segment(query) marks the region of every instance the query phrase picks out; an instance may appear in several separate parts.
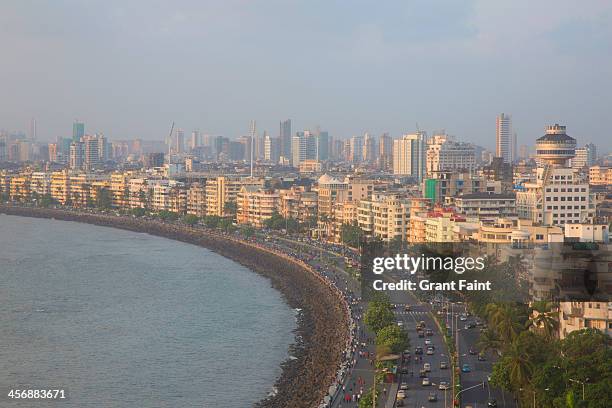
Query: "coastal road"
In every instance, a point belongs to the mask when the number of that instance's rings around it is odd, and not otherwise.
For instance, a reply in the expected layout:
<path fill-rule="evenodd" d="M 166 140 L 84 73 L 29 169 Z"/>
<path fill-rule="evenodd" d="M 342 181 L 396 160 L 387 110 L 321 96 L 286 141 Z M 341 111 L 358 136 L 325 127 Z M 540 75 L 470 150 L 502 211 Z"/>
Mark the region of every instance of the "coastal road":
<path fill-rule="evenodd" d="M 404 367 L 408 369 L 408 374 L 401 374 L 400 383 L 404 382 L 408 384 L 407 398 L 403 401 L 405 407 L 444 407 L 445 391 L 438 389 L 441 381 L 448 383 L 450 389 L 446 391 L 447 407 L 451 407 L 452 400 L 450 387 L 451 375 L 450 363 L 446 346 L 429 312 L 427 305 L 421 304 L 412 296 L 405 292 L 394 292 L 390 294 L 391 302 L 396 304 L 395 313 L 398 321 L 402 322 L 403 327 L 408 333 L 410 340 L 410 357 Z M 432 384 L 424 387 L 419 373 L 423 368 L 425 363 L 429 363 L 432 370 L 426 374 Z M 419 338 L 417 333 L 416 326 L 420 321 L 425 321 L 425 327 L 432 330 L 432 335 Z M 427 346 L 425 340 L 431 341 L 431 345 L 435 348 L 433 355 L 426 355 Z M 423 354 L 418 356 L 420 361 L 415 361 L 415 349 L 418 345 L 423 348 Z M 430 394 L 435 394 L 437 401 L 431 403 L 428 399 Z M 448 368 L 440 368 L 440 362 L 445 362 Z M 406 305 L 410 307 L 409 311 L 404 310 Z"/>

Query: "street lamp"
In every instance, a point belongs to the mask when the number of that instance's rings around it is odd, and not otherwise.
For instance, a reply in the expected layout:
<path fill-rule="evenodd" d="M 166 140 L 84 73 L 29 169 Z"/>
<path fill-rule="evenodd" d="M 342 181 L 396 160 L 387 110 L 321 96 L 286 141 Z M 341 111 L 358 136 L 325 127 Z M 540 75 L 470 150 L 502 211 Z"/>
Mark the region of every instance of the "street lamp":
<path fill-rule="evenodd" d="M 585 383 L 590 380 L 587 378 L 583 381 L 578 380 L 569 378 L 569 381 L 576 383 L 578 383 L 582 385 L 582 399 L 584 402 L 585 398 Z"/>
<path fill-rule="evenodd" d="M 484 380 L 483 382 L 475 385 L 471 387 L 466 388 L 456 393 L 455 397 L 455 401 L 458 401 L 459 395 L 464 392 L 481 386 L 484 388 L 485 382 Z"/>

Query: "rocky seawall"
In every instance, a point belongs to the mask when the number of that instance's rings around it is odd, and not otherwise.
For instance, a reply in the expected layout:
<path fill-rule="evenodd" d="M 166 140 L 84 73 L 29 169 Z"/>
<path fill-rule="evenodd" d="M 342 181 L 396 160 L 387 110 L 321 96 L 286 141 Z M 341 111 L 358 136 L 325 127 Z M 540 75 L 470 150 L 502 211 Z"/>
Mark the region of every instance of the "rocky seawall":
<path fill-rule="evenodd" d="M 333 383 L 347 343 L 349 318 L 343 295 L 302 262 L 258 244 L 196 228 L 150 220 L 129 217 L 77 212 L 59 209 L 46 209 L 0 205 L 0 213 L 13 215 L 74 221 L 146 233 L 201 246 L 235 261 L 268 278 L 274 288 L 280 292 L 289 306 L 301 310 L 295 335 L 295 341 L 288 353 L 293 357 L 282 364 L 282 374 L 275 385 L 276 393 L 256 404 L 257 408 L 317 407 L 325 396 L 329 386 Z"/>

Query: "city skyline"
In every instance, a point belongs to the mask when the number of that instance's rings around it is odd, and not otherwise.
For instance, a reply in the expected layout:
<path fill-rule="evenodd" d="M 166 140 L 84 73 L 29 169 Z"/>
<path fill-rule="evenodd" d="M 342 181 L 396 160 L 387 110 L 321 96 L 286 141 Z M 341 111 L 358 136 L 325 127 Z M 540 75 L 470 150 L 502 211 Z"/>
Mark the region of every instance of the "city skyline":
<path fill-rule="evenodd" d="M 10 96 L 0 104 L 0 128 L 26 131 L 35 117 L 38 139 L 47 141 L 70 136 L 70 125 L 76 117 L 85 122 L 90 133 L 101 132 L 110 139 L 163 140 L 173 120 L 186 129 L 234 138 L 248 134 L 248 121 L 256 117 L 259 128 L 276 138 L 279 120 L 291 117 L 293 130 L 323 126 L 334 138 L 345 139 L 368 132 L 376 136 L 386 132 L 397 137 L 420 129 L 444 129 L 461 139 L 493 148 L 495 132 L 493 118 L 501 112 L 511 113 L 519 145 L 541 135 L 545 123 L 565 123 L 582 145 L 591 142 L 609 152 L 610 144 L 604 120 L 612 93 L 607 75 L 612 66 L 609 52 L 611 32 L 605 23 L 612 12 L 612 5 L 603 1 L 577 7 L 571 2 L 514 3 L 507 7 L 477 1 L 434 5 L 429 8 L 392 3 L 366 13 L 329 3 L 322 14 L 318 5 L 229 2 L 168 4 L 152 9 L 137 3 L 99 7 L 67 3 L 29 7 L 16 2 L 2 5 L 1 41 L 5 55 L 0 83 Z M 311 30 L 293 30 L 295 26 L 309 26 Z M 424 63 L 406 65 L 416 57 Z M 338 19 L 347 12 L 351 19 Z"/>

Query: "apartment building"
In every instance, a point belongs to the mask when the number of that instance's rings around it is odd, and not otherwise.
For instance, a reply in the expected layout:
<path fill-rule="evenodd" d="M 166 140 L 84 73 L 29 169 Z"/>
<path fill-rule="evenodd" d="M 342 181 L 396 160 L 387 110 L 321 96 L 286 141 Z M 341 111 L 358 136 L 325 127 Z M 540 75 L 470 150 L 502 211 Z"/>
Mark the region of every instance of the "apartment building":
<path fill-rule="evenodd" d="M 258 186 L 249 185 L 251 186 L 243 186 L 240 190 L 237 197 L 237 224 L 248 224 L 258 228 L 263 228 L 265 221 L 271 218 L 273 214 L 278 208 L 280 200 L 278 192 L 271 189 L 265 189 Z"/>
<path fill-rule="evenodd" d="M 204 183 L 193 182 L 189 187 L 187 194 L 187 214 L 194 215 L 201 218 L 206 216 L 206 187 Z"/>
<path fill-rule="evenodd" d="M 475 193 L 467 194 L 454 198 L 454 206 L 457 212 L 469 217 L 477 217 L 481 219 L 494 219 L 500 217 L 509 217 L 516 216 L 516 199 L 514 194 L 494 194 L 482 193 Z"/>
<path fill-rule="evenodd" d="M 317 216 L 318 212 L 318 197 L 317 192 L 311 191 L 307 191 L 302 187 L 292 187 L 291 189 L 279 190 L 279 212 L 283 217 L 297 220 L 301 222 L 306 222 L 309 218 Z"/>
<path fill-rule="evenodd" d="M 59 171 L 51 174 L 51 195 L 53 199 L 63 205 L 67 204 L 70 200 L 71 195 L 71 191 L 70 174 L 66 171 Z"/>
<path fill-rule="evenodd" d="M 236 202 L 237 197 L 240 190 L 243 186 L 251 186 L 264 187 L 264 180 L 257 178 L 242 178 L 235 176 L 220 176 L 213 178 L 207 179 L 206 184 L 206 214 L 213 216 L 223 216 L 228 215 L 226 208 L 226 204 L 230 202 Z"/>
<path fill-rule="evenodd" d="M 589 185 L 597 185 L 612 186 L 612 168 L 608 167 L 598 166 L 593 166 L 589 168 Z"/>
<path fill-rule="evenodd" d="M 9 195 L 11 200 L 18 201 L 26 201 L 30 199 L 30 174 L 22 173 L 23 174 L 16 175 L 10 179 L 10 191 Z"/>
<path fill-rule="evenodd" d="M 426 157 L 426 170 L 428 175 L 438 172 L 461 171 L 472 171 L 476 169 L 476 160 L 474 147 L 466 143 L 457 142 L 447 135 L 435 135 L 430 141 L 427 148 Z"/>
<path fill-rule="evenodd" d="M 379 238 L 386 242 L 396 239 L 403 241 L 408 241 L 408 235 L 411 204 L 409 200 L 398 194 L 375 194 L 368 200 L 360 200 L 357 212 L 357 222 L 359 227 L 368 235 Z"/>
<path fill-rule="evenodd" d="M 184 183 L 174 180 L 156 180 L 152 185 L 151 208 L 155 211 L 170 211 L 179 214 L 185 214 L 187 206 L 187 190 L 185 187 Z"/>
<path fill-rule="evenodd" d="M 318 194 L 318 211 L 320 216 L 331 216 L 333 211 L 333 204 L 341 202 L 350 202 L 363 200 L 370 197 L 374 189 L 374 183 L 369 180 L 353 179 L 347 178 L 343 181 L 325 174 L 318 179 L 318 186 L 316 190 Z"/>
<path fill-rule="evenodd" d="M 32 194 L 36 194 L 39 196 L 43 196 L 50 195 L 51 191 L 51 174 L 46 172 L 34 172 L 31 174 L 30 185 L 30 189 Z"/>
<path fill-rule="evenodd" d="M 580 180 L 571 168 L 546 166 L 537 169 L 536 181 L 525 183 L 522 190 L 516 192 L 516 202 L 517 212 L 520 218 L 546 225 L 562 226 L 569 223 L 582 223 L 594 217 L 594 210 L 590 204 L 589 184 Z"/>

